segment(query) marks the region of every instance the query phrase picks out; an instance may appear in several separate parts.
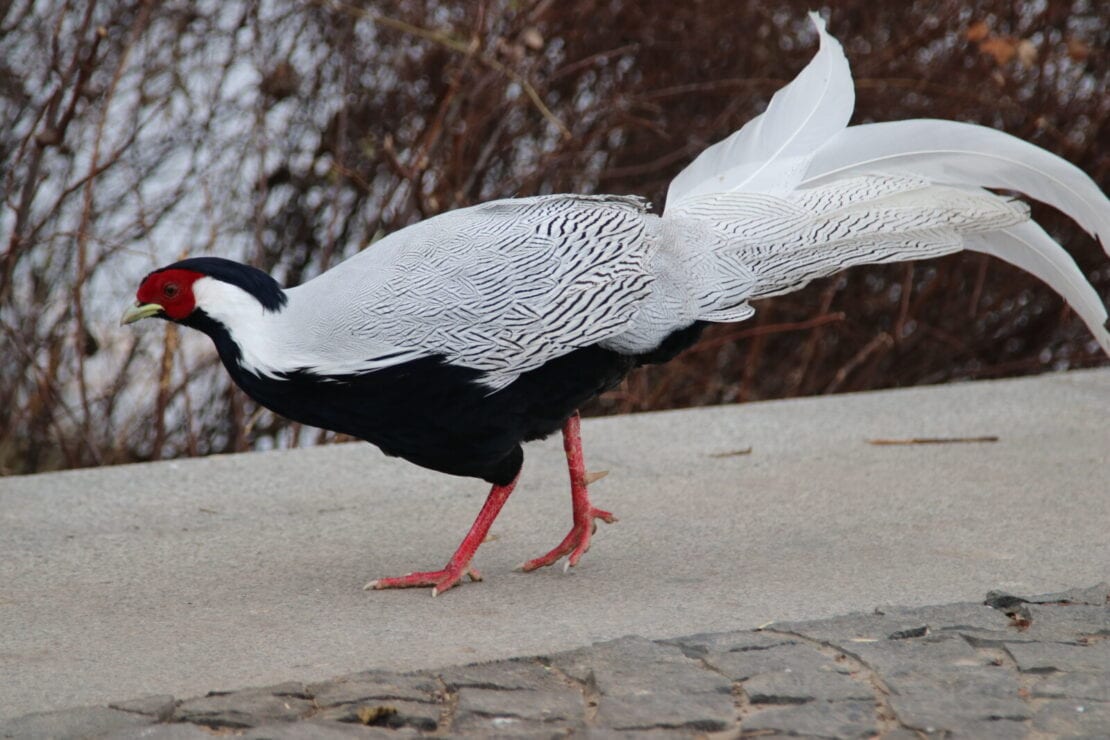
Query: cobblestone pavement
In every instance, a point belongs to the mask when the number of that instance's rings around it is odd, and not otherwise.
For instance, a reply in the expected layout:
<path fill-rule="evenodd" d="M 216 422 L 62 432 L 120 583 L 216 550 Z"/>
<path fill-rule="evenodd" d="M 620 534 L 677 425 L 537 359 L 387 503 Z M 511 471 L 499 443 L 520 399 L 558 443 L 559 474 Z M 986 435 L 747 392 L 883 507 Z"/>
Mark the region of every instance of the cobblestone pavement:
<path fill-rule="evenodd" d="M 1028 598 L 993 592 L 982 602 L 911 608 L 891 608 L 810 622 L 774 623 L 759 630 L 699 635 L 656 642 L 634 636 L 552 655 L 409 673 L 365 672 L 317 684 L 289 683 L 178 700 L 170 696 L 151 696 L 110 705 L 28 715 L 0 725 L 0 737 L 210 738 L 215 733 L 255 738 L 301 738 L 394 737 L 420 735 L 542 737 L 573 735 L 590 737 L 667 736 L 886 738 L 947 737 L 993 738 L 1110 737 L 1110 584 L 1088 589 Z"/>

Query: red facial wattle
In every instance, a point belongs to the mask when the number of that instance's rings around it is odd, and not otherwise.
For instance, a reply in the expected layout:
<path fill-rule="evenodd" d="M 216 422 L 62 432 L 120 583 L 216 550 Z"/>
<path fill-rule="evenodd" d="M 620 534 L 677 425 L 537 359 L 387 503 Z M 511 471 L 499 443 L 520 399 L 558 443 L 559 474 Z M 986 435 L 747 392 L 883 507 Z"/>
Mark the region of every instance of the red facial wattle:
<path fill-rule="evenodd" d="M 191 314 L 196 306 L 193 284 L 205 275 L 198 272 L 182 269 L 167 269 L 150 274 L 139 287 L 136 296 L 139 304 L 157 304 L 162 306 L 164 314 L 169 318 L 175 320 L 182 320 Z"/>

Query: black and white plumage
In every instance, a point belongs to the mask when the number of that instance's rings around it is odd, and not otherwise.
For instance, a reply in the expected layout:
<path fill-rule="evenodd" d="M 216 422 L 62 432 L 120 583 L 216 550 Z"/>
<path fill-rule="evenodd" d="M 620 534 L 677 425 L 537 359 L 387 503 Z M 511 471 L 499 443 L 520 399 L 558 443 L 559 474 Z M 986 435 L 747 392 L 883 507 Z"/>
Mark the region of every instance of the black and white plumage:
<path fill-rule="evenodd" d="M 672 182 L 664 215 L 656 216 L 636 197 L 559 195 L 498 201 L 450 212 L 401 230 L 303 285 L 285 289 L 258 270 L 215 258 L 187 259 L 147 275 L 124 321 L 157 315 L 207 332 L 236 383 L 259 403 L 291 419 L 360 437 L 417 464 L 447 473 L 483 478 L 494 485 L 487 506 L 447 569 L 376 582 L 377 586 L 433 585 L 441 592 L 470 571 L 470 558 L 514 484 L 522 463 L 521 443 L 564 429 L 574 497 L 574 528 L 560 547 L 528 564 L 535 568 L 568 554 L 573 565 L 588 545 L 593 519 L 612 516 L 589 506 L 575 409 L 641 363 L 664 361 L 694 341 L 706 322 L 738 321 L 752 315 L 751 299 L 781 294 L 851 266 L 919 259 L 970 249 L 998 256 L 1041 277 L 1069 301 L 1109 354 L 1106 308 L 1067 253 L 1031 219 L 1026 204 L 984 188 L 1012 190 L 1053 205 L 1110 245 L 1110 203 L 1086 174 L 1057 156 L 992 129 L 947 121 L 919 120 L 846 127 L 854 104 L 853 82 L 841 47 L 813 14 L 822 43 L 818 54 L 798 77 L 774 96 L 766 112 L 702 154 Z"/>

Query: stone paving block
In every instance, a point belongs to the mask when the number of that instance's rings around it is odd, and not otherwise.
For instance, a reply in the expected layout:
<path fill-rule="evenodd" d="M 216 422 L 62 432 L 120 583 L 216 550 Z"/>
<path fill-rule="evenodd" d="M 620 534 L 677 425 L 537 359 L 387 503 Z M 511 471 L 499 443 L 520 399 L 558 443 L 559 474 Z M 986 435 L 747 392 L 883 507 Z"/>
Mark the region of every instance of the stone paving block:
<path fill-rule="evenodd" d="M 790 643 L 761 650 L 751 650 L 738 652 L 710 653 L 702 658 L 705 663 L 734 681 L 743 681 L 760 674 L 786 672 L 804 673 L 819 670 L 847 672 L 847 667 L 841 666 L 809 644 L 805 643 Z"/>
<path fill-rule="evenodd" d="M 531 739 L 554 738 L 571 736 L 578 737 L 583 725 L 579 722 L 544 722 L 513 717 L 489 717 L 481 715 L 469 714 L 458 718 L 452 725 L 451 736 L 456 737 L 463 736 L 468 737 L 518 739 Z"/>
<path fill-rule="evenodd" d="M 952 731 L 971 722 L 1004 719 L 1025 720 L 1031 715 L 1029 706 L 1019 695 L 1018 676 L 1013 670 L 1004 666 L 965 666 L 945 664 L 930 667 L 926 664 L 915 663 L 913 669 L 878 674 L 893 692 L 888 699 L 902 723 L 913 728 L 931 731 Z"/>
<path fill-rule="evenodd" d="M 594 647 L 553 656 L 551 665 L 576 680 L 586 684 L 594 684 L 602 694 L 615 695 L 640 694 L 659 692 L 667 693 L 680 686 L 690 694 L 706 692 L 730 693 L 732 683 L 722 676 L 706 668 L 699 661 L 686 657 L 677 646 L 656 643 L 642 638 L 622 638 L 615 641 L 598 644 Z"/>
<path fill-rule="evenodd" d="M 973 648 L 960 636 L 952 633 L 933 637 L 899 640 L 882 640 L 871 642 L 851 641 L 832 639 L 832 644 L 855 657 L 889 681 L 900 676 L 931 675 L 951 669 L 986 665 L 988 659 Z"/>
<path fill-rule="evenodd" d="M 600 697 L 595 721 L 597 725 L 615 730 L 680 729 L 707 732 L 722 731 L 735 724 L 736 716 L 735 702 L 731 694 L 713 693 L 690 693 L 673 689 L 649 694 L 604 695 Z"/>
<path fill-rule="evenodd" d="M 290 683 L 271 687 L 247 689 L 229 693 L 211 693 L 207 696 L 182 702 L 174 712 L 174 721 L 190 722 L 211 727 L 246 728 L 277 721 L 292 721 L 307 716 L 314 708 L 312 702 L 305 698 L 305 689 L 302 685 Z"/>
<path fill-rule="evenodd" d="M 1010 621 L 1009 617 L 1003 612 L 980 603 L 965 602 L 948 605 L 916 607 L 911 609 L 900 608 L 892 611 L 891 614 L 912 615 L 929 626 L 930 633 L 955 632 L 967 629 L 990 630 L 1004 630 L 1008 628 Z"/>
<path fill-rule="evenodd" d="M 921 740 L 921 734 L 916 731 L 902 727 L 898 727 L 884 733 L 881 740 Z"/>
<path fill-rule="evenodd" d="M 588 728 L 580 731 L 576 731 L 573 735 L 574 740 L 669 740 L 673 738 L 681 738 L 689 740 L 692 734 L 691 730 L 657 728 L 646 730 L 631 730 L 621 731 L 603 728 Z"/>
<path fill-rule="evenodd" d="M 107 735 L 99 736 L 113 740 L 213 740 L 213 731 L 197 725 L 186 723 L 164 723 L 135 727 L 120 731 L 113 731 Z"/>
<path fill-rule="evenodd" d="M 1099 702 L 1081 702 L 1073 700 L 1050 700 L 1039 708 L 1033 719 L 1033 726 L 1035 730 L 1055 736 L 1106 738 L 1110 733 L 1110 704 Z"/>
<path fill-rule="evenodd" d="M 1038 641 L 1037 637 L 1029 634 L 1028 630 L 1013 628 L 1004 631 L 1000 630 L 979 630 L 967 629 L 959 631 L 959 635 L 965 639 L 972 646 L 978 648 L 999 648 L 1011 643 L 1034 642 Z"/>
<path fill-rule="evenodd" d="M 1025 609 L 1032 619 L 1032 624 L 1022 633 L 1031 640 L 1066 642 L 1075 642 L 1084 637 L 1104 635 L 1110 635 L 1110 606 L 1094 606 L 1078 604 L 1065 606 L 1030 604 Z"/>
<path fill-rule="evenodd" d="M 819 642 L 825 642 L 830 637 L 841 639 L 861 638 L 868 639 L 887 639 L 890 634 L 911 630 L 917 630 L 928 626 L 926 622 L 913 614 L 893 613 L 855 613 L 828 619 L 797 622 L 776 622 L 764 627 L 764 633 L 795 635 L 800 635 Z"/>
<path fill-rule="evenodd" d="M 741 730 L 745 733 L 768 731 L 780 732 L 791 736 L 808 735 L 826 738 L 870 738 L 878 732 L 879 725 L 874 702 L 814 702 L 800 705 L 771 708 L 756 712 L 741 723 Z"/>
<path fill-rule="evenodd" d="M 175 700 L 173 696 L 166 694 L 152 695 L 131 700 L 111 703 L 109 707 L 115 709 L 149 716 L 155 720 L 161 722 L 167 721 L 173 714 L 175 707 Z"/>
<path fill-rule="evenodd" d="M 733 683 L 727 678 L 692 661 L 688 663 L 658 663 L 642 665 L 621 665 L 615 662 L 598 665 L 595 669 L 595 681 L 600 693 L 611 696 L 620 696 L 650 692 L 668 692 L 679 686 L 686 694 L 710 693 L 730 695 Z"/>
<path fill-rule="evenodd" d="M 1026 599 L 1031 603 L 1037 604 L 1052 603 L 1085 604 L 1095 606 L 1105 606 L 1110 605 L 1110 583 L 1103 582 L 1091 587 L 1073 589 L 1061 592 L 1030 597 Z"/>
<path fill-rule="evenodd" d="M 1110 702 L 1110 676 L 1102 673 L 1060 673 L 1048 675 L 1034 685 L 1031 691 L 1033 698 L 1064 698 L 1083 701 L 1095 701 Z"/>
<path fill-rule="evenodd" d="M 328 722 L 335 722 L 374 726 L 394 729 L 406 727 L 424 731 L 433 731 L 437 729 L 442 711 L 442 705 L 420 702 L 397 700 L 359 702 L 335 706 L 324 709 L 313 715 L 313 719 Z"/>
<path fill-rule="evenodd" d="M 379 740 L 417 735 L 416 731 L 410 729 L 400 730 L 338 722 L 309 721 L 294 723 L 275 723 L 253 728 L 240 735 L 235 735 L 246 740 L 350 740 L 354 739 Z M 209 740 L 214 736 L 208 734 Z"/>
<path fill-rule="evenodd" d="M 929 690 L 936 693 L 965 694 L 987 697 L 1003 697 L 1018 696 L 1018 674 L 1006 666 L 954 666 L 940 665 L 933 667 L 918 665 L 917 669 L 879 674 L 887 686 L 896 694 L 908 694 L 912 692 Z"/>
<path fill-rule="evenodd" d="M 463 688 L 458 691 L 456 716 L 461 717 L 471 713 L 487 717 L 514 717 L 520 719 L 548 722 L 571 720 L 576 721 L 583 719 L 585 708 L 581 693 L 566 686 L 563 690 L 499 690 L 480 688 Z"/>
<path fill-rule="evenodd" d="M 743 683 L 743 689 L 753 704 L 797 704 L 815 700 L 828 701 L 844 701 L 848 700 L 869 701 L 875 698 L 871 687 L 844 674 L 818 669 L 802 673 L 796 672 L 767 673 L 758 675 Z"/>
<path fill-rule="evenodd" d="M 152 724 L 152 718 L 141 714 L 102 707 L 83 707 L 59 711 L 31 714 L 11 720 L 0 721 L 0 738 L 14 738 L 30 740 L 61 738 L 96 737 L 138 728 L 144 728 Z"/>
<path fill-rule="evenodd" d="M 1101 672 L 1110 674 L 1110 642 L 1106 640 L 1085 646 L 1049 642 L 1008 644 L 1006 649 L 1017 663 L 1021 671 L 1035 673 L 1045 673 L 1054 671 L 1069 672 Z"/>
<path fill-rule="evenodd" d="M 295 681 L 288 681 L 283 683 L 258 687 L 250 687 L 241 690 L 262 693 L 266 693 L 274 696 L 283 697 L 289 697 L 303 699 L 309 699 L 312 697 L 308 692 L 307 685 L 303 683 Z"/>
<path fill-rule="evenodd" d="M 475 664 L 445 669 L 436 673 L 448 688 L 454 691 L 464 687 L 509 690 L 528 690 L 557 689 L 566 685 L 560 677 L 550 668 L 534 660 L 512 660 L 485 664 Z"/>
<path fill-rule="evenodd" d="M 312 697 L 318 707 L 324 708 L 352 702 L 399 700 L 425 702 L 437 702 L 439 686 L 433 677 L 424 675 L 408 675 L 381 673 L 356 674 L 331 681 L 312 684 L 306 687 L 307 694 Z"/>
<path fill-rule="evenodd" d="M 1028 719 L 1033 714 L 1028 704 L 1018 696 L 1016 684 L 1012 695 L 996 695 L 991 686 L 979 687 L 972 680 L 965 691 L 950 691 L 923 683 L 919 688 L 888 696 L 888 700 L 900 721 L 907 726 L 927 732 L 953 731 L 972 722 L 1001 719 L 1020 720 Z"/>
<path fill-rule="evenodd" d="M 878 640 L 898 639 L 914 635 L 926 636 L 966 629 L 1003 630 L 1009 623 L 1009 618 L 1003 613 L 980 604 L 967 602 L 948 605 L 911 608 L 897 607 L 882 607 L 871 613 L 857 613 L 826 619 L 801 622 L 784 622 L 774 623 L 765 628 L 764 632 L 797 634 L 821 642 L 861 639 Z"/>
<path fill-rule="evenodd" d="M 985 641 L 999 644 L 1016 635 L 1016 639 L 1022 639 L 1005 613 L 978 603 L 965 602 L 948 605 L 910 608 L 884 607 L 871 614 L 860 613 L 822 620 L 773 624 L 766 630 L 798 634 L 814 640 L 845 646 L 867 641 L 910 640 L 921 638 L 936 639 L 949 635 L 973 634 L 981 636 Z"/>
<path fill-rule="evenodd" d="M 723 653 L 765 649 L 787 644 L 796 644 L 798 639 L 772 632 L 752 631 L 737 631 L 724 633 L 701 634 L 661 641 L 665 644 L 673 644 L 682 648 L 687 655 L 703 655 L 710 652 Z"/>
<path fill-rule="evenodd" d="M 1023 740 L 1031 735 L 1032 729 L 1029 722 L 1002 719 L 1000 720 L 974 721 L 960 726 L 949 733 L 948 737 L 953 738 L 971 740 Z"/>

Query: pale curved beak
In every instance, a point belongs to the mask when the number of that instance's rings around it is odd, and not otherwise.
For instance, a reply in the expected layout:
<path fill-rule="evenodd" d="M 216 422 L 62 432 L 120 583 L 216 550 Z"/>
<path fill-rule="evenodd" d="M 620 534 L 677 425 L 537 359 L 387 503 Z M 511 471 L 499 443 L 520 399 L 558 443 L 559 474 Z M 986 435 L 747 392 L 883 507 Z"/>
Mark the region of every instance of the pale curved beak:
<path fill-rule="evenodd" d="M 154 303 L 143 304 L 137 303 L 128 307 L 121 318 L 120 325 L 127 325 L 142 319 L 157 315 L 165 310 L 161 305 Z"/>

